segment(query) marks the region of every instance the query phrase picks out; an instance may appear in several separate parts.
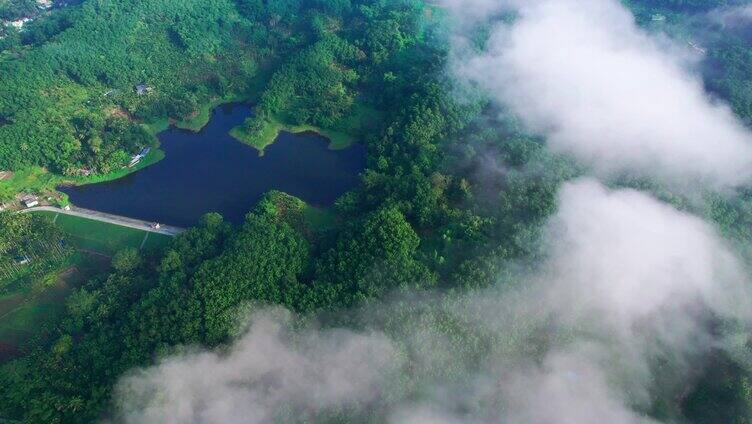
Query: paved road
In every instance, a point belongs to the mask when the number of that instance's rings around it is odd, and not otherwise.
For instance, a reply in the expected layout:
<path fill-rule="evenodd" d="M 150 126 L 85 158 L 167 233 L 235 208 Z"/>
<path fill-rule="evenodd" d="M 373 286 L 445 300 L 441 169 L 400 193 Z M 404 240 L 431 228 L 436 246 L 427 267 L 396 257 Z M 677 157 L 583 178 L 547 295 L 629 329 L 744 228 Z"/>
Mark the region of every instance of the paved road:
<path fill-rule="evenodd" d="M 170 236 L 174 236 L 186 230 L 181 228 L 162 224 L 158 229 L 151 227 L 154 223 L 140 220 L 77 207 L 72 206 L 70 210 L 65 210 L 61 208 L 50 206 L 39 206 L 22 210 L 21 213 L 41 211 L 45 211 L 81 217 L 112 224 Z"/>

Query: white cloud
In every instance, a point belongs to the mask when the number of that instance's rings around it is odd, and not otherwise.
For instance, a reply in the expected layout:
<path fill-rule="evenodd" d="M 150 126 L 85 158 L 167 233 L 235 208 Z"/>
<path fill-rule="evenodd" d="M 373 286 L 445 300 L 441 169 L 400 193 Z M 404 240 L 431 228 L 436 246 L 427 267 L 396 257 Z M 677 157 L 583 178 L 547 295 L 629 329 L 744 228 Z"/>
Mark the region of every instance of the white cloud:
<path fill-rule="evenodd" d="M 292 331 L 289 319 L 277 313 L 256 314 L 248 331 L 224 354 L 201 352 L 173 357 L 154 367 L 129 374 L 118 386 L 119 419 L 128 422 L 179 422 L 183 423 L 266 422 L 286 418 L 293 422 L 341 411 L 370 413 L 393 423 L 523 422 L 536 423 L 629 423 L 650 421 L 641 412 L 649 407 L 654 383 L 651 366 L 656 358 L 670 358 L 678 382 L 696 365 L 693 361 L 720 342 L 706 327 L 708 317 L 749 321 L 750 300 L 743 271 L 733 255 L 708 224 L 632 190 L 610 191 L 591 179 L 568 184 L 560 193 L 560 209 L 547 226 L 548 257 L 541 270 L 516 289 L 498 287 L 478 294 L 406 300 L 373 305 L 361 312 L 362 332 L 308 328 Z"/>
<path fill-rule="evenodd" d="M 495 99 L 511 108 L 532 129 L 546 136 L 551 148 L 573 154 L 603 175 L 628 172 L 691 183 L 701 182 L 716 188 L 735 186 L 748 182 L 752 168 L 752 137 L 727 106 L 711 101 L 703 90 L 701 81 L 682 67 L 683 60 L 634 24 L 632 14 L 615 0 L 537 0 L 515 4 L 520 16 L 513 25 L 497 24 L 483 52 L 460 51 L 456 71 L 460 77 L 477 83 Z"/>
<path fill-rule="evenodd" d="M 239 422 L 262 423 L 287 415 L 302 418 L 308 413 L 346 405 L 354 406 L 372 400 L 379 394 L 378 389 L 389 376 L 389 370 L 399 367 L 400 361 L 390 341 L 383 335 L 354 333 L 346 330 L 312 331 L 296 339 L 290 336 L 290 318 L 288 314 L 273 310 L 254 314 L 248 332 L 237 341 L 227 353 L 200 351 L 170 358 L 150 369 L 134 371 L 122 379 L 117 389 L 116 397 L 119 401 L 117 420 L 132 423 L 234 423 Z"/>

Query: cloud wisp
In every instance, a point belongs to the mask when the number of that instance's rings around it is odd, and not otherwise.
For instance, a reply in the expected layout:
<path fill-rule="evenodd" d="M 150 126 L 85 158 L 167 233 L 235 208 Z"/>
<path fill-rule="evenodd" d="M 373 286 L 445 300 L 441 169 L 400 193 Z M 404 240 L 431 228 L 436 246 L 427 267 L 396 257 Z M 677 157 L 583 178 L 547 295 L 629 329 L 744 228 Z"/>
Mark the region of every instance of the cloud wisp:
<path fill-rule="evenodd" d="M 291 331 L 291 314 L 279 309 L 267 309 L 252 316 L 250 329 L 226 352 L 198 351 L 167 359 L 152 369 L 135 371 L 121 379 L 116 397 L 119 401 L 120 421 L 138 423 L 188 423 L 271 422 L 286 415 L 302 419 L 311 411 L 334 410 L 343 406 L 357 406 L 376 399 L 380 389 L 391 376 L 389 370 L 399 368 L 400 361 L 390 340 L 379 334 L 360 334 L 345 330 L 309 331 L 302 335 Z"/>
<path fill-rule="evenodd" d="M 752 23 L 752 4 L 746 5 L 731 7 L 725 7 L 714 10 L 708 14 L 711 20 L 724 26 L 729 27 L 736 27 L 746 25 Z"/>
<path fill-rule="evenodd" d="M 463 48 L 467 44 L 457 43 L 455 73 L 462 79 L 479 85 L 495 100 L 509 108 L 523 120 L 530 129 L 547 137 L 548 145 L 558 151 L 569 153 L 593 167 L 600 176 L 627 173 L 659 178 L 672 183 L 693 184 L 700 183 L 716 189 L 738 186 L 749 182 L 752 171 L 752 137 L 727 106 L 712 99 L 704 92 L 701 80 L 684 68 L 685 58 L 660 41 L 638 28 L 630 12 L 615 0 L 536 0 L 525 2 L 497 2 L 500 6 L 514 9 L 519 16 L 512 24 L 496 23 L 483 50 L 479 51 Z M 476 15 L 460 16 L 459 20 L 469 20 L 479 19 Z"/>

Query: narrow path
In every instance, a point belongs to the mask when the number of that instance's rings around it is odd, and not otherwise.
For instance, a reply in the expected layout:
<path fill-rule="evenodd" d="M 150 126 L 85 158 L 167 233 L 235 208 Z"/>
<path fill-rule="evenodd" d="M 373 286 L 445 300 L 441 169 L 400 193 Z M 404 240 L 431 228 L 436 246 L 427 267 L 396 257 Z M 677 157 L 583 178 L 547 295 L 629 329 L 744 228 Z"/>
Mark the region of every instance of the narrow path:
<path fill-rule="evenodd" d="M 142 241 L 140 245 L 139 250 L 141 250 L 143 249 L 146 242 L 150 233 L 148 232 L 146 232 Z"/>
<path fill-rule="evenodd" d="M 22 210 L 21 213 L 25 213 L 41 211 L 45 211 L 85 218 L 131 228 L 139 230 L 173 236 L 185 231 L 183 228 L 161 224 L 160 228 L 153 228 L 153 223 L 136 219 L 111 214 L 77 207 L 73 207 L 69 210 L 51 206 L 39 206 Z"/>

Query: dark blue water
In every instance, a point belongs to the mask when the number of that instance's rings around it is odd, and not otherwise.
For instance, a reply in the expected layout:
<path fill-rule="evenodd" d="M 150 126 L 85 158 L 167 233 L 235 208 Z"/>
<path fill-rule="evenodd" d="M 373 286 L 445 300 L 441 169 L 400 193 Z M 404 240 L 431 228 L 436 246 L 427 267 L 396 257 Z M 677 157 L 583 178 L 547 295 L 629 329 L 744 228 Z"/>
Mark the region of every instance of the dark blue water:
<path fill-rule="evenodd" d="M 328 139 L 312 133 L 296 134 L 282 132 L 275 143 L 267 147 L 263 156 L 259 156 L 257 150 L 234 139 L 228 133 L 231 128 L 242 123 L 251 113 L 251 109 L 243 105 L 228 105 L 216 108 L 208 125 L 198 133 L 172 128 L 159 134 L 162 149 L 166 152 L 166 157 L 158 163 L 115 181 L 60 189 L 68 194 L 73 205 L 129 217 L 181 226 L 193 226 L 203 214 L 212 211 L 221 213 L 228 220 L 238 224 L 265 192 L 275 189 L 294 195 L 315 206 L 328 206 L 344 193 L 357 185 L 360 173 L 365 165 L 365 150 L 360 144 L 338 151 L 328 150 Z"/>

